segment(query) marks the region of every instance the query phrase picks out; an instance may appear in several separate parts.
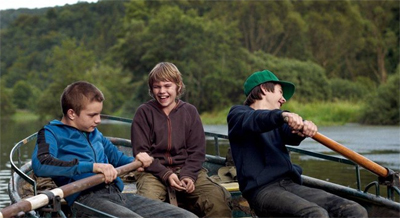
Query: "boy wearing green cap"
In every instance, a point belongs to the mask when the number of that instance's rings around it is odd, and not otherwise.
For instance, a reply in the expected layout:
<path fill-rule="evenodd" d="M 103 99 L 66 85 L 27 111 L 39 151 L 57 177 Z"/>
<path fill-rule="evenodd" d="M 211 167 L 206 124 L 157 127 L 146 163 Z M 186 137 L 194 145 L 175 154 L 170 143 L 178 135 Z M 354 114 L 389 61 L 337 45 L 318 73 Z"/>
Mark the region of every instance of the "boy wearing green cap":
<path fill-rule="evenodd" d="M 312 122 L 304 119 L 297 114 L 281 110 L 281 106 L 293 96 L 295 87 L 292 83 L 279 80 L 271 71 L 266 70 L 252 73 L 244 84 L 244 91 L 246 98 L 244 105 L 232 106 L 227 118 L 228 124 L 228 133 L 232 155 L 237 171 L 237 176 L 241 192 L 257 215 L 261 217 L 269 216 L 304 217 L 368 217 L 366 210 L 356 202 L 348 200 L 321 190 L 307 187 L 302 185 L 301 177 L 302 169 L 298 166 L 292 163 L 286 145 L 299 145 L 304 138 L 314 136 L 317 132 L 317 126 Z"/>

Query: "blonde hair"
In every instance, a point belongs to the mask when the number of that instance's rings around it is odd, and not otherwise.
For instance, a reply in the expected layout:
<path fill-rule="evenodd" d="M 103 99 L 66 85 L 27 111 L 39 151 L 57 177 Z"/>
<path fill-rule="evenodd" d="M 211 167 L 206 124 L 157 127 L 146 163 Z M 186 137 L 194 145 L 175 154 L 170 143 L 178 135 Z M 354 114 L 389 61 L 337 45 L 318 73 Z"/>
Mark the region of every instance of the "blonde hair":
<path fill-rule="evenodd" d="M 162 81 L 163 82 L 167 81 L 175 83 L 177 86 L 177 98 L 180 98 L 183 94 L 185 90 L 185 86 L 183 82 L 181 73 L 180 72 L 177 67 L 173 64 L 168 62 L 160 62 L 153 68 L 149 74 L 148 79 L 148 81 L 149 95 L 154 98 L 154 96 L 152 90 L 153 83 L 156 82 Z"/>

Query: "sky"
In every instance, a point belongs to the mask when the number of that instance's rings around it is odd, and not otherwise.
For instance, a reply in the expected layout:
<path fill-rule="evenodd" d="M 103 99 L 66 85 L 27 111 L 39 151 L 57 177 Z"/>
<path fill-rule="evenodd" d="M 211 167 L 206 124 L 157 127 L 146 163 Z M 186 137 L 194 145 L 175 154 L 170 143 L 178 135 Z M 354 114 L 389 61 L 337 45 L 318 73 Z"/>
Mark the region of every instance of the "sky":
<path fill-rule="evenodd" d="M 97 0 L 0 0 L 0 10 L 12 9 L 27 8 L 31 9 L 48 7 L 63 6 L 67 4 L 71 5 L 80 2 L 97 2 Z"/>

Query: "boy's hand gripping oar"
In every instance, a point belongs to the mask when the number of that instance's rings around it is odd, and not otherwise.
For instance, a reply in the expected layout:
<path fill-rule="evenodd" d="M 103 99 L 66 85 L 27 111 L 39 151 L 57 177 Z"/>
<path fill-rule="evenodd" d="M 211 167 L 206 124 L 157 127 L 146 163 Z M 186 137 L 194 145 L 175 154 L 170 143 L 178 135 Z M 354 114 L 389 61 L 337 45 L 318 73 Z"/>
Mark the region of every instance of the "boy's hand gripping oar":
<path fill-rule="evenodd" d="M 0 213 L 0 218 L 7 217 L 11 217 L 23 215 L 24 213 L 44 206 L 50 203 L 49 196 L 64 198 L 75 193 L 79 192 L 103 183 L 105 179 L 103 174 L 97 174 L 90 177 L 85 178 L 68 184 L 45 192 L 48 194 L 41 194 L 31 197 L 24 199 L 19 202 L 2 209 Z M 134 170 L 135 170 L 143 165 L 140 161 L 135 161 L 133 162 L 116 168 L 119 176 Z"/>
<path fill-rule="evenodd" d="M 333 140 L 317 132 L 312 138 L 318 142 L 335 151 L 347 158 L 351 160 L 368 170 L 376 174 L 382 178 L 385 178 L 383 182 L 389 184 L 384 184 L 386 185 L 400 187 L 400 183 L 399 174 L 392 171 L 392 170 L 385 168 L 361 155 L 353 151 Z"/>

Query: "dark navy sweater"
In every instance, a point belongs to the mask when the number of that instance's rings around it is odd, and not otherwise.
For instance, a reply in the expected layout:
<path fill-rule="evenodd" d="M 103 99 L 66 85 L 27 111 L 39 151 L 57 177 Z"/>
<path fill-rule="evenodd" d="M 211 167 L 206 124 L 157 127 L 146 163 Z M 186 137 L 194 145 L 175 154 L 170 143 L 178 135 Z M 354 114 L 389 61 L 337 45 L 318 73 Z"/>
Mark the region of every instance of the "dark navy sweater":
<path fill-rule="evenodd" d="M 290 128 L 284 121 L 282 115 L 283 110 L 255 110 L 248 106 L 238 105 L 232 107 L 227 117 L 228 125 L 228 135 L 232 154 L 237 170 L 237 176 L 240 189 L 243 195 L 246 199 L 251 200 L 260 188 L 277 181 L 286 178 L 290 178 L 295 182 L 301 184 L 301 176 L 302 170 L 299 166 L 292 164 L 288 151 L 285 145 L 299 145 L 304 138 L 292 133 Z"/>

